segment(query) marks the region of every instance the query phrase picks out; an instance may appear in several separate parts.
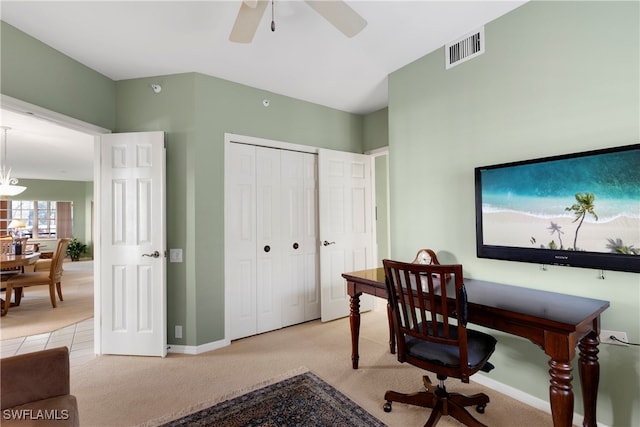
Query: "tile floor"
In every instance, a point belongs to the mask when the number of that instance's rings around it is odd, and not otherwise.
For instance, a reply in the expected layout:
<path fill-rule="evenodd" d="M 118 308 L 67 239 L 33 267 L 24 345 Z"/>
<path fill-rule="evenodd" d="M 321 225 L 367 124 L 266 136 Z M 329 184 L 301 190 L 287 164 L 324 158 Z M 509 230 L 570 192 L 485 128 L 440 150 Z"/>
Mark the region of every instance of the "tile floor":
<path fill-rule="evenodd" d="M 78 366 L 96 357 L 93 350 L 94 346 L 94 319 L 90 318 L 82 322 L 48 333 L 0 341 L 0 357 L 5 357 L 62 346 L 67 346 L 70 350 L 70 367 Z"/>

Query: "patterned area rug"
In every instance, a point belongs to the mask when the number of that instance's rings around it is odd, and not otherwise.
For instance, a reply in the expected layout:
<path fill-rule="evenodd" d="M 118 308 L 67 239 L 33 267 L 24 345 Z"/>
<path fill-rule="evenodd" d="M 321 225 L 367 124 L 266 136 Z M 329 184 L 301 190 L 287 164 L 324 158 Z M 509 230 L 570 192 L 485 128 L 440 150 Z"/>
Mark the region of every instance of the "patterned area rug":
<path fill-rule="evenodd" d="M 383 426 L 385 425 L 340 392 L 310 372 L 306 372 L 197 412 L 163 425 L 166 426 L 309 426 Z"/>

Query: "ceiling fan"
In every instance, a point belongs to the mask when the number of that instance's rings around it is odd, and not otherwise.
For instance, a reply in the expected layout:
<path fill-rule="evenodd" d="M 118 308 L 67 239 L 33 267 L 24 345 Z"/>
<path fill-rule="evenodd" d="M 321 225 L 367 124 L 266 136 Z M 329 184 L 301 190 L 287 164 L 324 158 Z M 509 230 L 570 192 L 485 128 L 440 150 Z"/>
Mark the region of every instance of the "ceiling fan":
<path fill-rule="evenodd" d="M 368 22 L 343 1 L 339 0 L 304 0 L 307 4 L 348 37 L 353 37 L 366 27 Z M 261 21 L 268 3 L 271 2 L 273 7 L 273 0 L 243 0 L 242 2 L 229 38 L 230 41 L 240 43 L 250 43 L 252 40 Z M 272 31 L 275 31 L 275 25 L 272 19 Z"/>

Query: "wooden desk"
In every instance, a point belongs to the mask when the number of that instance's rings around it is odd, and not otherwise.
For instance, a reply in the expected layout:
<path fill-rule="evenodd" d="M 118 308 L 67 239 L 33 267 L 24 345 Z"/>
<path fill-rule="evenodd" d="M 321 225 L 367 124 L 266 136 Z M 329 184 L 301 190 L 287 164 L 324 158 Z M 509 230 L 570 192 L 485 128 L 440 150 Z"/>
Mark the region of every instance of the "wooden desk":
<path fill-rule="evenodd" d="M 583 426 L 596 427 L 596 404 L 599 379 L 598 346 L 598 337 L 600 330 L 600 314 L 610 306 L 608 301 L 598 300 L 470 279 L 464 279 L 468 296 L 468 312 L 469 322 L 529 339 L 540 347 L 550 358 L 550 401 L 554 427 L 568 427 L 572 425 L 574 398 L 572 387 L 572 372 L 571 361 L 575 356 L 577 344 L 579 351 L 579 369 L 585 412 Z M 382 268 L 342 274 L 347 281 L 347 291 L 350 296 L 350 321 L 352 341 L 352 362 L 354 370 L 358 368 L 358 346 L 360 322 L 360 295 L 364 293 L 386 298 L 385 276 Z M 395 353 L 395 338 L 390 336 L 390 352 Z"/>

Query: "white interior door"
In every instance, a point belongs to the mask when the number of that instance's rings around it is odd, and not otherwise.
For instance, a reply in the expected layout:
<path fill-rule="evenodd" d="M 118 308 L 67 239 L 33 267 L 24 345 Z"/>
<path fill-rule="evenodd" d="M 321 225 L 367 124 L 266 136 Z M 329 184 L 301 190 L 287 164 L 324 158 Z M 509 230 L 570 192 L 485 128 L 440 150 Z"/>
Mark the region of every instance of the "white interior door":
<path fill-rule="evenodd" d="M 321 315 L 322 321 L 328 321 L 349 315 L 349 298 L 346 292 L 346 283 L 341 274 L 375 267 L 372 209 L 372 184 L 370 156 L 322 149 L 318 151 L 319 183 L 319 201 L 320 217 L 319 221 L 320 251 Z M 360 300 L 360 311 L 370 310 L 373 306 L 373 297 L 364 294 Z"/>
<path fill-rule="evenodd" d="M 284 242 L 281 233 L 281 204 L 280 200 L 281 168 L 280 150 L 276 150 L 260 147 L 254 147 L 256 154 L 256 172 L 257 194 L 256 202 L 257 236 L 257 263 L 256 267 L 257 277 L 256 295 L 257 301 L 257 333 L 274 330 L 282 327 L 282 278 L 283 274 L 282 261 L 284 254 Z"/>
<path fill-rule="evenodd" d="M 304 154 L 303 161 L 303 207 L 304 205 L 302 232 L 302 250 L 305 264 L 304 277 L 305 315 L 304 321 L 307 321 L 320 318 L 321 312 L 320 280 L 319 273 L 319 244 L 318 235 L 319 231 L 318 178 L 318 159 L 317 155 Z"/>
<path fill-rule="evenodd" d="M 167 350 L 166 325 L 166 276 L 165 197 L 165 149 L 163 132 L 142 132 L 137 133 L 110 134 L 101 136 L 101 177 L 100 210 L 102 229 L 100 243 L 101 347 L 102 353 L 166 357 Z"/>
<path fill-rule="evenodd" d="M 317 163 L 316 156 L 312 154 L 278 149 L 281 153 L 281 232 L 283 248 L 282 317 L 283 327 L 318 318 L 320 317 L 320 295 L 318 283 L 317 224 Z"/>
<path fill-rule="evenodd" d="M 225 309 L 229 314 L 229 339 L 236 339 L 257 334 L 256 295 L 256 285 L 257 281 L 256 266 L 257 247 L 256 232 L 256 160 L 255 147 L 241 144 L 226 144 L 225 186 L 225 207 L 226 211 L 225 230 L 225 271 L 226 291 L 229 303 Z"/>

